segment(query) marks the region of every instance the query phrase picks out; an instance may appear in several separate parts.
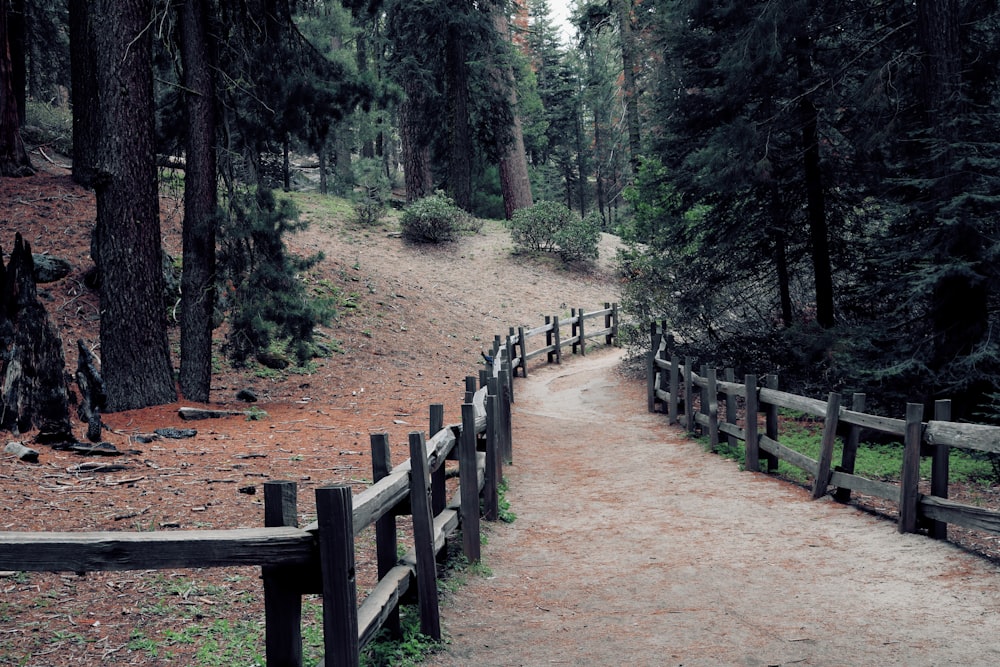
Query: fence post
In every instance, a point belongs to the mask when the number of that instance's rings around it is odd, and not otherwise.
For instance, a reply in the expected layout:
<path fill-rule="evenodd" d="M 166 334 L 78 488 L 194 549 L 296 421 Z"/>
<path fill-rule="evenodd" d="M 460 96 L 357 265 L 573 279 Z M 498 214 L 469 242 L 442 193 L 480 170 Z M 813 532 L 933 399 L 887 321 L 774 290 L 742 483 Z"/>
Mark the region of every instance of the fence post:
<path fill-rule="evenodd" d="M 759 459 L 758 417 L 759 403 L 757 391 L 757 375 L 747 374 L 744 380 L 746 397 L 745 402 L 745 468 L 749 471 L 758 472 L 760 468 Z"/>
<path fill-rule="evenodd" d="M 375 526 L 378 578 L 384 577 L 398 562 L 397 547 L 396 519 L 394 513 L 390 512 L 377 520 Z M 389 475 L 392 470 L 390 445 L 387 433 L 371 433 L 370 440 L 372 459 L 373 481 L 377 482 Z M 392 637 L 401 637 L 401 630 L 398 604 L 390 612 L 383 626 Z"/>
<path fill-rule="evenodd" d="M 480 561 L 480 511 L 476 449 L 475 410 L 471 403 L 462 404 L 462 430 L 459 444 L 460 508 L 464 555 L 470 563 Z"/>
<path fill-rule="evenodd" d="M 520 365 L 522 372 L 522 377 L 527 377 L 526 340 L 523 326 L 518 326 L 518 343 L 520 359 Z"/>
<path fill-rule="evenodd" d="M 737 423 L 737 397 L 735 393 L 730 392 L 726 392 L 725 396 L 726 412 L 726 423 L 735 426 Z M 724 371 L 724 377 L 726 382 L 735 384 L 735 372 L 733 368 L 726 368 Z M 737 446 L 737 439 L 735 435 L 727 434 L 727 441 L 730 448 L 734 450 Z"/>
<path fill-rule="evenodd" d="M 767 404 L 765 422 L 767 437 L 773 440 L 778 440 L 779 436 L 778 432 L 779 428 L 779 409 L 777 405 L 773 404 Z M 766 451 L 765 456 L 768 472 L 776 472 L 778 469 L 779 461 L 776 455 Z M 769 374 L 766 378 L 766 386 L 768 389 L 777 390 L 779 385 L 779 377 L 775 374 Z"/>
<path fill-rule="evenodd" d="M 576 308 L 571 308 L 571 338 L 576 338 L 578 334 L 579 320 L 578 314 Z M 578 338 L 576 342 L 572 343 L 571 349 L 573 354 L 576 354 L 578 341 Z"/>
<path fill-rule="evenodd" d="M 556 364 L 561 364 L 561 326 L 559 316 L 553 316 L 553 328 L 555 351 L 556 357 L 555 355 Z"/>
<path fill-rule="evenodd" d="M 431 513 L 428 495 L 428 470 L 425 440 L 422 432 L 416 431 L 409 434 L 409 449 L 411 465 L 410 500 L 413 528 L 414 550 L 416 557 L 416 578 L 421 632 L 434 640 L 440 640 L 441 636 L 436 576 L 437 565 L 434 550 L 433 517 Z"/>
<path fill-rule="evenodd" d="M 496 381 L 490 383 L 486 399 L 487 420 L 486 425 L 486 466 L 484 496 L 483 500 L 485 520 L 496 521 L 499 516 L 499 494 L 498 487 L 502 479 L 502 465 L 499 453 L 499 430 L 498 398 L 496 394 Z"/>
<path fill-rule="evenodd" d="M 268 667 L 301 667 L 302 661 L 301 608 L 301 594 L 288 586 L 292 573 L 288 569 L 274 566 L 263 566 L 262 572 L 265 601 L 265 643 L 266 663 Z M 266 481 L 264 485 L 264 521 L 266 527 L 297 526 L 297 487 L 294 481 Z"/>
<path fill-rule="evenodd" d="M 651 349 L 646 355 L 647 361 L 647 412 L 655 412 L 656 396 L 655 397 L 656 385 L 656 379 L 658 375 L 658 371 L 655 361 L 659 353 Z"/>
<path fill-rule="evenodd" d="M 512 462 L 511 408 L 512 399 L 509 376 L 502 371 L 497 378 L 498 383 L 499 411 L 502 434 L 501 443 L 501 458 L 507 465 Z"/>
<path fill-rule="evenodd" d="M 861 427 L 852 423 L 845 439 L 841 463 L 837 470 L 849 474 L 854 474 L 857 452 L 860 440 Z M 858 412 L 863 412 L 865 408 L 866 394 L 862 393 L 853 393 L 851 411 Z M 834 499 L 839 502 L 846 503 L 850 501 L 851 493 L 851 488 L 838 488 L 834 494 Z"/>
<path fill-rule="evenodd" d="M 821 447 L 816 476 L 813 483 L 812 498 L 817 499 L 825 495 L 829 480 L 833 454 L 838 426 L 840 405 L 841 398 L 839 393 L 831 392 L 828 396 Z"/>
<path fill-rule="evenodd" d="M 472 403 L 474 394 L 477 390 L 477 378 L 472 376 L 465 376 L 465 388 L 464 403 Z"/>
<path fill-rule="evenodd" d="M 661 339 L 655 322 L 650 324 L 650 351 L 648 355 L 647 386 L 647 408 L 648 412 L 655 412 L 656 402 L 656 397 L 655 393 L 658 385 L 657 381 L 660 376 L 659 370 L 655 362 L 659 355 L 659 350 Z"/>
<path fill-rule="evenodd" d="M 552 316 L 546 315 L 545 318 L 545 325 L 550 328 L 546 332 L 546 346 L 547 350 L 546 357 L 547 363 L 552 363 L 556 353 L 551 349 L 553 344 L 553 338 L 554 338 L 551 326 L 552 324 Z"/>
<path fill-rule="evenodd" d="M 948 498 L 949 490 L 949 465 L 950 447 L 945 445 L 935 445 L 932 454 L 931 495 L 942 498 Z M 936 400 L 934 418 L 939 421 L 951 421 L 951 400 Z M 934 520 L 930 525 L 930 536 L 936 539 L 947 539 L 947 522 Z"/>
<path fill-rule="evenodd" d="M 611 330 L 605 339 L 606 346 L 607 345 L 617 344 L 618 336 L 618 320 L 617 303 L 605 303 L 605 309 L 611 309 L 610 313 L 605 315 L 605 328 Z"/>
<path fill-rule="evenodd" d="M 585 327 L 584 310 L 580 308 L 577 309 L 578 321 L 578 329 L 580 352 L 579 352 L 581 356 L 585 356 L 586 352 L 586 342 Z"/>
<path fill-rule="evenodd" d="M 713 367 L 710 368 L 706 367 L 706 373 L 707 385 L 703 397 L 703 412 L 707 415 L 709 424 L 708 427 L 709 434 L 710 448 L 713 453 L 717 451 L 719 442 L 718 429 L 718 399 L 717 370 Z"/>
<path fill-rule="evenodd" d="M 359 647 L 354 549 L 353 514 L 351 488 L 347 485 L 336 485 L 315 489 L 322 585 L 324 649 L 324 665 L 328 667 L 357 666 L 359 662 Z"/>
<path fill-rule="evenodd" d="M 898 528 L 900 533 L 912 533 L 917 531 L 918 505 L 919 494 L 918 489 L 921 442 L 923 433 L 922 425 L 923 405 L 918 403 L 907 403 L 903 460 L 900 481 L 899 514 L 899 521 Z"/>
<path fill-rule="evenodd" d="M 447 503 L 446 486 L 446 470 L 443 462 L 437 469 L 431 472 L 432 508 L 432 515 L 436 516 L 445 509 Z M 444 428 L 444 406 L 440 404 L 431 404 L 429 410 L 429 433 L 432 437 Z"/>
<path fill-rule="evenodd" d="M 668 402 L 668 424 L 674 424 L 678 422 L 678 405 L 680 401 L 679 393 L 680 379 L 680 363 L 679 359 L 676 355 L 672 355 L 670 360 L 669 379 L 669 390 L 670 398 Z M 663 354 L 667 355 L 667 350 L 663 350 Z"/>
<path fill-rule="evenodd" d="M 685 427 L 689 433 L 693 433 L 695 423 L 693 402 L 694 404 L 694 390 L 692 380 L 693 373 L 692 368 L 695 359 L 686 356 L 684 367 L 685 399 Z"/>

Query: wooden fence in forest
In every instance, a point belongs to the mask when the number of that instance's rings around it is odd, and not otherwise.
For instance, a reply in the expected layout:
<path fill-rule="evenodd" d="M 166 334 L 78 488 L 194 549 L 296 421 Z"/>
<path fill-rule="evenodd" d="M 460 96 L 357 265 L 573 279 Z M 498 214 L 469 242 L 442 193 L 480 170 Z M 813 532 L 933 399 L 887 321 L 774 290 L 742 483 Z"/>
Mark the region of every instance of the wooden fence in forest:
<path fill-rule="evenodd" d="M 409 459 L 396 467 L 391 466 L 387 434 L 371 434 L 374 484 L 355 495 L 348 485 L 333 485 L 315 489 L 317 520 L 304 528 L 297 527 L 297 486 L 291 481 L 269 481 L 264 484 L 264 527 L 250 529 L 138 532 L 0 532 L 0 570 L 74 572 L 262 566 L 264 594 L 266 664 L 270 667 L 299 667 L 302 663 L 301 611 L 303 594 L 322 594 L 324 651 L 323 666 L 358 666 L 360 651 L 383 627 L 399 632 L 399 603 L 407 592 L 415 589 L 422 633 L 440 640 L 436 559 L 449 537 L 461 528 L 463 554 L 472 562 L 480 558 L 480 517 L 494 521 L 499 515 L 498 487 L 504 462 L 512 461 L 511 419 L 512 381 L 518 370 L 526 377 L 529 359 L 545 354 L 548 362 L 560 363 L 564 346 L 584 355 L 588 339 L 603 338 L 606 345 L 618 342 L 618 306 L 606 303 L 604 309 L 589 313 L 573 308 L 570 318 L 546 317 L 544 325 L 532 329 L 518 328 L 494 339 L 492 364 L 475 377 L 467 377 L 461 424 L 443 425 L 444 408 L 441 404 L 430 405 L 429 439 L 420 430 L 409 433 Z M 359 605 L 355 582 L 355 536 L 372 524 L 375 529 L 378 582 Z M 412 516 L 414 546 L 402 558 L 397 555 L 396 516 Z M 457 460 L 459 484 L 449 499 L 446 484 L 445 460 Z M 545 346 L 528 346 L 531 339 L 545 334 Z M 604 326 L 590 331 L 589 321 L 603 319 Z"/>
<path fill-rule="evenodd" d="M 744 442 L 746 470 L 759 472 L 761 459 L 766 460 L 768 471 L 776 470 L 779 459 L 807 472 L 813 479 L 812 498 L 821 498 L 833 488 L 833 497 L 840 502 L 848 502 L 852 491 L 897 503 L 899 532 L 915 532 L 924 527 L 932 537 L 947 539 L 947 523 L 1000 535 L 1000 512 L 948 500 L 949 452 L 953 448 L 1000 455 L 1000 427 L 950 421 L 950 401 L 936 401 L 933 420 L 923 421 L 924 405 L 908 403 L 905 418 L 892 418 L 865 413 L 865 394 L 853 394 L 850 407 L 843 406 L 840 394 L 831 391 L 825 401 L 779 391 L 777 375 L 768 375 L 761 387 L 756 375 L 746 375 L 739 384 L 732 369 L 725 369 L 721 380 L 717 368 L 702 367 L 699 374 L 694 371 L 695 360 L 687 357 L 683 362 L 671 352 L 670 338 L 655 323 L 651 328 L 651 345 L 647 360 L 647 410 L 666 411 L 669 421 L 706 435 L 714 452 L 723 436 L 732 444 Z M 902 442 L 903 454 L 899 485 L 855 475 L 855 459 L 865 431 L 888 435 Z M 779 409 L 786 409 L 824 419 L 818 461 L 782 444 L 779 429 Z M 932 458 L 929 494 L 919 493 L 921 456 Z M 839 465 L 833 464 L 836 438 L 842 438 L 842 457 Z"/>

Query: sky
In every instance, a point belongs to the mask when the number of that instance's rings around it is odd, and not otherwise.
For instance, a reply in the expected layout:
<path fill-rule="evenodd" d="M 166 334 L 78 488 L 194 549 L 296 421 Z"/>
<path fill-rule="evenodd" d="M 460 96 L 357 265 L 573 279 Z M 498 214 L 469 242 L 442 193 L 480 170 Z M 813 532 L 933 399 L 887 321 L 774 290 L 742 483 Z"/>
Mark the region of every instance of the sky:
<path fill-rule="evenodd" d="M 574 31 L 569 21 L 572 0 L 549 0 L 550 15 L 554 25 L 559 29 L 564 43 L 570 42 Z"/>

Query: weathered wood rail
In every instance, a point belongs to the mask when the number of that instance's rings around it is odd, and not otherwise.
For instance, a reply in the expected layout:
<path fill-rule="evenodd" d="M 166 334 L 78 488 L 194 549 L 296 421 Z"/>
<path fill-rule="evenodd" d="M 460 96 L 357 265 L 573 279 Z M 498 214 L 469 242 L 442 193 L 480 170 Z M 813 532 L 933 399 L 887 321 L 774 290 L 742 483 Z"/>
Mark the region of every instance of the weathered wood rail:
<path fill-rule="evenodd" d="M 493 521 L 499 517 L 499 492 L 503 465 L 512 461 L 511 421 L 512 381 L 518 368 L 526 377 L 529 360 L 545 353 L 549 362 L 560 363 L 562 347 L 571 347 L 574 354 L 585 354 L 588 339 L 603 338 L 606 344 L 618 343 L 618 306 L 606 303 L 604 309 L 589 313 L 573 308 L 570 318 L 547 317 L 544 325 L 527 331 L 522 327 L 494 340 L 491 366 L 467 379 L 460 424 L 444 425 L 442 404 L 430 405 L 429 434 L 419 431 L 409 433 L 409 459 L 393 468 L 387 434 L 371 434 L 374 484 L 354 495 L 346 484 L 315 489 L 317 520 L 304 528 L 297 527 L 297 486 L 291 481 L 271 481 L 264 483 L 264 527 L 248 529 L 142 532 L 0 532 L 0 570 L 73 572 L 261 566 L 264 586 L 266 664 L 270 667 L 300 667 L 302 663 L 301 611 L 303 594 L 322 594 L 324 650 L 323 666 L 358 666 L 361 649 L 383 628 L 399 631 L 399 605 L 407 593 L 415 589 L 422 633 L 440 640 L 436 562 L 449 537 L 461 528 L 463 554 L 472 562 L 480 559 L 480 517 Z M 372 524 L 375 528 L 378 581 L 359 606 L 355 582 L 355 536 Z M 414 545 L 402 558 L 397 555 L 396 516 L 412 516 Z M 445 461 L 458 461 L 459 487 L 447 497 Z M 529 351 L 528 340 L 545 333 L 545 346 Z M 588 321 L 603 319 L 603 328 L 586 332 Z"/>
<path fill-rule="evenodd" d="M 714 452 L 722 437 L 744 443 L 745 469 L 758 472 L 763 458 L 769 471 L 776 469 L 779 459 L 807 472 L 813 478 L 812 495 L 818 499 L 832 490 L 835 500 L 847 503 L 852 491 L 898 503 L 900 532 L 915 532 L 924 527 L 934 538 L 947 539 L 947 523 L 1000 535 L 1000 512 L 948 500 L 949 451 L 952 447 L 990 453 L 1000 453 L 1000 427 L 950 422 L 950 401 L 936 401 L 934 419 L 923 422 L 924 406 L 908 403 L 905 418 L 891 418 L 865 413 L 865 394 L 853 394 L 850 407 L 843 407 L 840 394 L 831 391 L 826 401 L 804 397 L 778 390 L 778 376 L 768 375 L 761 387 L 756 375 L 746 375 L 742 384 L 736 382 L 733 369 L 725 369 L 723 379 L 719 379 L 718 369 L 703 367 L 696 374 L 692 358 L 682 361 L 670 351 L 669 339 L 655 324 L 651 328 L 651 348 L 647 360 L 647 408 L 651 411 L 667 411 L 669 422 L 679 424 L 691 432 L 702 431 Z M 899 485 L 855 475 L 855 458 L 865 430 L 897 437 L 904 447 Z M 780 443 L 778 415 L 781 407 L 824 419 L 819 459 L 813 459 Z M 919 493 L 920 457 L 931 457 L 930 495 Z M 838 436 L 843 444 L 840 466 L 832 461 Z"/>

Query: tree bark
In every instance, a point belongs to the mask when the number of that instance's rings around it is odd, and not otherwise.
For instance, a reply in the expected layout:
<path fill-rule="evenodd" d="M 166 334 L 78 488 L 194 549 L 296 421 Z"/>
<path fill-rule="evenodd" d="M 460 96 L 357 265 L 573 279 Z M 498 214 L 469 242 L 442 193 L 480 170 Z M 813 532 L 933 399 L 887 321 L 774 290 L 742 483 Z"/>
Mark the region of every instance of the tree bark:
<path fill-rule="evenodd" d="M 807 199 L 807 215 L 813 266 L 816 307 L 816 321 L 822 328 L 831 328 L 835 325 L 833 283 L 829 244 L 829 235 L 825 204 L 825 198 L 818 131 L 818 120 L 819 112 L 813 101 L 811 94 L 803 93 L 799 102 L 803 156 L 803 170 Z M 804 29 L 795 39 L 796 43 L 799 81 L 804 87 L 809 84 L 812 72 L 811 64 L 813 41 Z"/>
<path fill-rule="evenodd" d="M 9 39 L 7 15 L 7 2 L 0 0 L 0 176 L 9 177 L 21 177 L 31 175 L 34 171 L 20 135 L 20 121 Z M 21 84 L 23 90 L 23 80 Z"/>
<path fill-rule="evenodd" d="M 407 98 L 400 106 L 400 126 L 402 155 L 407 203 L 412 202 L 431 193 L 432 183 L 430 152 L 426 142 L 426 136 L 423 130 L 422 115 L 420 111 L 423 104 L 423 97 L 419 84 L 410 81 L 403 85 Z"/>
<path fill-rule="evenodd" d="M 212 336 L 216 289 L 217 171 L 215 147 L 217 120 L 214 71 L 217 60 L 210 41 L 209 10 L 205 0 L 185 0 L 179 8 L 180 41 L 188 124 L 184 197 L 183 244 L 183 266 L 181 285 L 180 343 L 181 347 L 179 384 L 183 395 L 192 401 L 207 402 L 210 396 L 212 357 Z"/>
<path fill-rule="evenodd" d="M 24 125 L 26 120 L 27 83 L 26 37 L 27 27 L 26 5 L 25 0 L 10 0 L 7 18 L 7 31 L 12 70 L 12 85 L 17 106 L 19 127 Z"/>
<path fill-rule="evenodd" d="M 85 187 L 93 187 L 98 150 L 98 111 L 95 39 L 87 0 L 69 0 L 69 30 L 72 55 L 71 62 L 71 93 L 73 117 L 73 166 L 72 177 L 75 182 Z"/>
<path fill-rule="evenodd" d="M 99 100 L 99 154 L 96 169 L 97 222 L 94 239 L 95 261 L 101 276 L 100 301 L 101 312 L 100 329 L 102 368 L 108 395 L 108 410 L 112 412 L 174 402 L 176 397 L 167 336 L 158 205 L 158 188 L 155 162 L 152 63 L 152 0 L 97 0 L 88 5 L 97 55 L 97 96 Z"/>
<path fill-rule="evenodd" d="M 446 87 L 449 115 L 449 153 L 448 188 L 457 206 L 467 211 L 471 210 L 472 198 L 471 176 L 472 168 L 472 145 L 469 112 L 469 99 L 468 66 L 466 62 L 465 38 L 453 24 L 448 30 L 446 44 Z"/>
<path fill-rule="evenodd" d="M 497 66 L 497 78 L 510 88 L 510 102 L 513 113 L 512 142 L 506 149 L 499 163 L 501 186 L 506 219 L 510 219 L 514 211 L 532 206 L 533 202 L 521 121 L 518 105 L 517 93 L 512 69 L 509 65 Z M 509 43 L 509 26 L 504 8 L 494 6 L 494 24 L 503 44 Z"/>
<path fill-rule="evenodd" d="M 623 92 L 626 109 L 626 120 L 628 132 L 630 153 L 629 160 L 633 176 L 638 173 L 641 152 L 640 129 L 640 120 L 638 108 L 638 92 L 635 74 L 635 41 L 632 30 L 632 19 L 631 15 L 632 5 L 631 0 L 617 0 L 616 5 L 619 23 L 623 69 Z"/>

